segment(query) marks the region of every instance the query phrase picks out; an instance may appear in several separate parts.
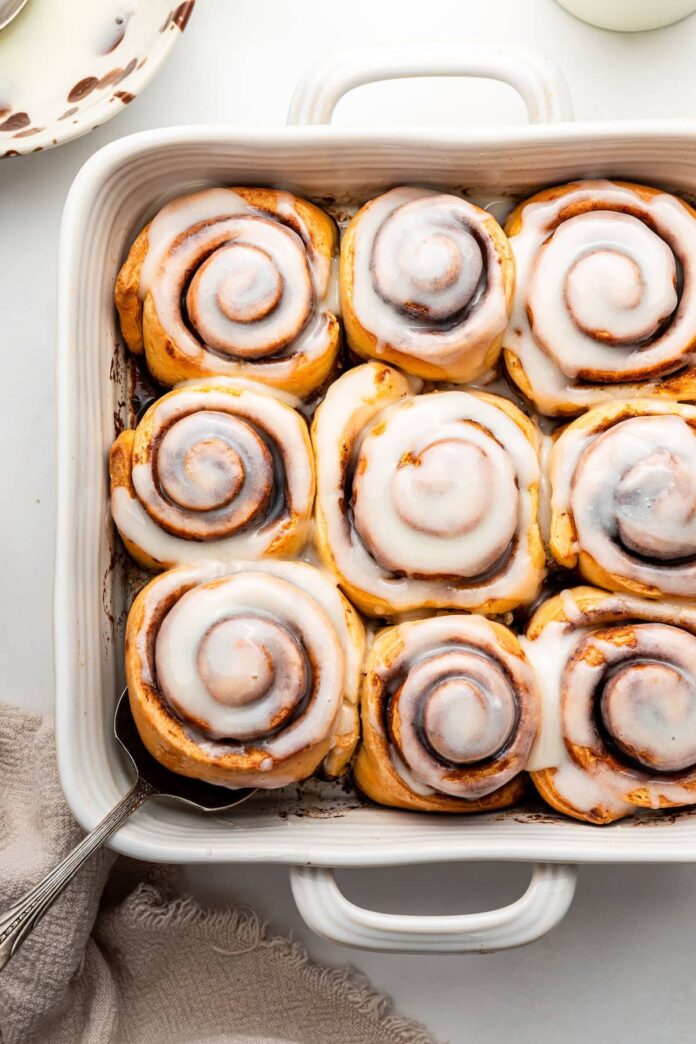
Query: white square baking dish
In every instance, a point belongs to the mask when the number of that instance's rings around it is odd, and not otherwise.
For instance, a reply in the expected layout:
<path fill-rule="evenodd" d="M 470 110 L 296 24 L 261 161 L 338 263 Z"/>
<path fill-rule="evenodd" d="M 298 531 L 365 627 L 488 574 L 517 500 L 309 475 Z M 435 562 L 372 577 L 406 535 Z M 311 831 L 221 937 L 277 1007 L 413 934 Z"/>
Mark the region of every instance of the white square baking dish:
<path fill-rule="evenodd" d="M 55 585 L 55 656 L 58 759 L 63 787 L 74 814 L 85 828 L 93 827 L 127 788 L 127 776 L 112 737 L 112 707 L 123 686 L 122 643 L 128 580 L 123 556 L 118 549 L 108 510 L 107 453 L 126 410 L 125 367 L 112 301 L 115 273 L 136 230 L 164 200 L 201 183 L 279 185 L 340 208 L 358 203 L 397 183 L 423 182 L 488 196 L 522 196 L 546 184 L 597 175 L 620 176 L 696 196 L 696 122 L 571 123 L 565 84 L 551 63 L 519 52 L 444 48 L 424 59 L 411 49 L 360 53 L 305 77 L 294 96 L 291 123 L 327 122 L 338 98 L 356 84 L 396 76 L 454 74 L 489 76 L 509 82 L 523 95 L 533 126 L 470 131 L 421 129 L 362 133 L 321 126 L 300 126 L 264 133 L 212 127 L 182 127 L 142 133 L 113 143 L 92 157 L 77 176 L 66 204 L 60 247 L 58 372 L 58 522 Z M 144 859 L 184 862 L 275 862 L 291 864 L 295 896 L 304 916 L 318 932 L 348 944 L 395 950 L 480 950 L 518 944 L 540 936 L 562 917 L 572 900 L 576 872 L 569 863 L 691 861 L 696 857 L 696 813 L 648 815 L 601 829 L 524 808 L 475 817 L 431 816 L 369 806 L 340 788 L 310 784 L 292 793 L 270 794 L 230 817 L 204 817 L 158 801 L 147 804 L 112 840 L 116 850 Z M 357 909 L 340 895 L 329 868 L 477 859 L 525 860 L 539 863 L 526 896 L 510 907 L 484 914 L 430 918 L 390 915 Z"/>

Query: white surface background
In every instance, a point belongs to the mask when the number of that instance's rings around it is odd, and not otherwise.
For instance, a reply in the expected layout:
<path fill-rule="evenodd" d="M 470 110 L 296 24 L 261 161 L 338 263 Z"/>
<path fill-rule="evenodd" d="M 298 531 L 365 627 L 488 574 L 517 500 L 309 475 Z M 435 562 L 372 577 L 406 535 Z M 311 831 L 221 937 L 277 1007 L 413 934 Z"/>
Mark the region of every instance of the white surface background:
<path fill-rule="evenodd" d="M 89 136 L 54 151 L 0 163 L 0 437 L 2 468 L 0 527 L 0 697 L 42 710 L 52 705 L 51 594 L 54 518 L 54 331 L 56 255 L 61 209 L 69 185 L 84 160 L 105 142 L 137 130 L 186 122 L 226 122 L 249 127 L 282 125 L 293 86 L 307 64 L 341 46 L 394 40 L 503 41 L 531 45 L 554 56 L 569 80 L 577 118 L 696 116 L 696 17 L 651 34 L 615 35 L 580 24 L 549 0 L 290 0 L 200 0 L 182 41 L 149 89 L 116 119 Z M 188 875 L 190 887 L 203 898 L 220 902 L 233 897 L 254 904 L 280 930 L 304 939 L 315 957 L 337 964 L 354 963 L 366 971 L 378 988 L 391 992 L 401 1010 L 424 1021 L 441 1040 L 495 1044 L 510 1037 L 520 1044 L 543 1041 L 573 1044 L 589 1039 L 676 1044 L 696 1040 L 693 962 L 696 934 L 696 867 L 583 868 L 572 911 L 558 930 L 527 949 L 485 957 L 393 957 L 348 951 L 317 939 L 299 922 L 282 868 L 199 868 Z M 524 888 L 528 872 L 525 867 L 487 865 L 344 873 L 339 878 L 351 898 L 387 910 L 441 913 L 481 909 L 512 901 Z M 390 122 L 487 123 L 523 120 L 522 104 L 501 85 L 429 80 L 362 87 L 340 104 L 336 122 L 361 126 Z"/>

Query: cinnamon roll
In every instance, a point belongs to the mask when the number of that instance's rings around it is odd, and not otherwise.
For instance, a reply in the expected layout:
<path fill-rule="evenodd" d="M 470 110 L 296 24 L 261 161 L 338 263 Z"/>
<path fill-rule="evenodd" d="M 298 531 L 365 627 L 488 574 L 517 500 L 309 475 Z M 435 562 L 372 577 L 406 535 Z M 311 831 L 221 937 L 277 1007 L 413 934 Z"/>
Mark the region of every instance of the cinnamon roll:
<path fill-rule="evenodd" d="M 359 617 L 326 575 L 311 566 L 297 562 L 230 563 L 202 562 L 196 565 L 180 566 L 153 579 L 134 600 L 126 627 L 126 672 L 131 706 L 138 731 L 151 754 L 166 767 L 183 775 L 230 787 L 276 788 L 309 777 L 321 764 L 330 776 L 344 771 L 358 739 L 358 690 L 366 638 Z"/>
<path fill-rule="evenodd" d="M 352 601 L 366 613 L 382 616 L 430 607 L 502 612 L 534 598 L 544 577 L 544 553 L 537 521 L 539 475 L 538 434 L 535 425 L 509 401 L 493 395 L 455 390 L 418 395 L 418 384 L 397 370 L 372 362 L 347 372 L 332 385 L 314 417 L 313 438 L 317 462 L 316 541 L 323 560 L 332 568 Z"/>
<path fill-rule="evenodd" d="M 145 352 L 149 369 L 155 378 L 168 387 L 184 379 L 218 375 L 253 377 L 265 383 L 304 396 L 322 386 L 335 368 L 340 332 L 331 304 L 335 291 L 334 263 L 338 247 L 337 229 L 331 218 L 317 207 L 286 192 L 256 188 L 212 188 L 179 198 L 166 205 L 137 237 L 116 281 L 115 298 L 125 342 L 132 352 Z"/>
<path fill-rule="evenodd" d="M 561 566 L 578 567 L 585 578 L 603 588 L 634 593 L 648 597 L 696 598 L 696 407 L 651 398 L 598 407 L 573 422 L 560 436 L 551 454 L 552 515 L 550 549 Z"/>
<path fill-rule="evenodd" d="M 623 182 L 587 181 L 543 190 L 516 208 L 506 226 L 515 260 L 516 289 L 504 350 L 508 375 L 543 414 L 573 416 L 594 405 L 648 394 L 675 400 L 696 400 L 696 372 L 691 357 L 696 341 L 696 212 L 680 199 L 657 189 Z"/>
<path fill-rule="evenodd" d="M 340 279 L 343 314 L 349 345 L 362 358 L 379 358 L 423 378 L 465 383 L 495 369 L 511 304 L 514 284 L 514 266 L 507 238 L 492 215 L 459 197 L 416 187 L 397 188 L 367 203 L 352 220 L 342 241 Z"/>
<path fill-rule="evenodd" d="M 696 609 L 682 605 L 661 603 L 621 594 L 611 594 L 592 588 L 576 588 L 544 602 L 532 618 L 523 647 L 540 680 L 542 692 L 542 728 L 529 760 L 532 779 L 542 797 L 553 807 L 569 816 L 597 824 L 609 823 L 643 809 L 656 809 L 696 804 Z"/>
<path fill-rule="evenodd" d="M 370 797 L 385 805 L 429 811 L 464 812 L 501 808 L 516 803 L 524 792 L 524 770 L 539 727 L 540 703 L 535 678 L 515 635 L 505 627 L 480 616 L 454 614 L 404 623 L 378 632 L 368 655 L 361 698 L 362 740 L 355 766 L 356 784 Z"/>
<path fill-rule="evenodd" d="M 110 453 L 111 508 L 114 521 L 128 551 L 144 568 L 159 569 L 178 563 L 214 559 L 256 559 L 268 556 L 287 556 L 301 550 L 308 536 L 315 486 L 313 458 L 306 421 L 280 393 L 248 380 L 219 378 L 208 382 L 191 382 L 172 391 L 153 403 L 135 429 L 121 432 Z"/>

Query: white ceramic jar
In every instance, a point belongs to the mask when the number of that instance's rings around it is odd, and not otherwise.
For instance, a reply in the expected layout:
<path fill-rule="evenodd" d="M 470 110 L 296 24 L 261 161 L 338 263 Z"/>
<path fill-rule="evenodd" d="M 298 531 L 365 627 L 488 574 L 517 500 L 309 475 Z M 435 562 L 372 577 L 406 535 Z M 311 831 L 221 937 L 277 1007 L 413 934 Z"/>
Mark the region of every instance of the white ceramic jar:
<path fill-rule="evenodd" d="M 579 18 L 591 24 L 607 29 L 623 31 L 634 31 L 655 29 L 675 22 L 696 11 L 696 0 L 558 0 L 562 7 Z"/>

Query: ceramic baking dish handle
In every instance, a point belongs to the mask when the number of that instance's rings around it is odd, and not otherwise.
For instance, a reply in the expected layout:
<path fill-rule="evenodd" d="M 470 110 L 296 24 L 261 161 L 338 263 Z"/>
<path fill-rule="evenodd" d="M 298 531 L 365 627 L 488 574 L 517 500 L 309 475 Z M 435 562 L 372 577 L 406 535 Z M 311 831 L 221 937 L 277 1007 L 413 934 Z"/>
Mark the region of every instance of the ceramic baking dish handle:
<path fill-rule="evenodd" d="M 308 69 L 297 85 L 290 106 L 288 120 L 289 125 L 328 124 L 340 99 L 353 88 L 373 82 L 411 77 L 462 76 L 492 79 L 507 83 L 517 91 L 524 102 L 530 123 L 554 123 L 572 120 L 572 105 L 566 81 L 558 66 L 547 57 L 518 47 L 476 46 L 442 44 L 386 46 L 346 51 Z"/>
<path fill-rule="evenodd" d="M 319 935 L 346 946 L 376 951 L 430 954 L 445 953 L 487 952 L 520 946 L 538 939 L 560 922 L 570 907 L 575 892 L 577 867 L 563 864 L 540 863 L 535 866 L 529 886 L 520 899 L 507 906 L 482 913 L 436 916 L 385 913 L 362 908 L 349 901 L 340 891 L 331 868 L 300 866 L 291 868 L 291 886 L 296 903 L 304 921 Z"/>

